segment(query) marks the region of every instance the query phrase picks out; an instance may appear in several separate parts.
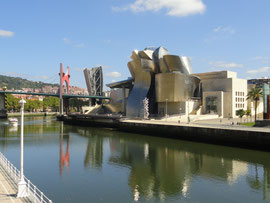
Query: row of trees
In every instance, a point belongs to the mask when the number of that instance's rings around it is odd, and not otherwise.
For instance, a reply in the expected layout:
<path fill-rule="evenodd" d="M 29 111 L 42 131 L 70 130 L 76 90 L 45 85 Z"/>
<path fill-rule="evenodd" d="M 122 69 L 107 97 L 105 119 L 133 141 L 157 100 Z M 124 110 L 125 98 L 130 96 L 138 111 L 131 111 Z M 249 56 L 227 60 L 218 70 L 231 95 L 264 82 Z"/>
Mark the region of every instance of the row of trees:
<path fill-rule="evenodd" d="M 236 115 L 240 117 L 242 121 L 242 117 L 246 115 L 248 117 L 252 116 L 251 115 L 251 110 L 250 109 L 246 110 L 242 109 L 240 109 L 236 111 Z"/>
<path fill-rule="evenodd" d="M 33 112 L 36 111 L 46 111 L 50 110 L 55 112 L 58 111 L 59 107 L 59 98 L 55 97 L 46 97 L 42 100 L 44 101 L 34 100 L 26 100 L 25 109 L 25 111 Z M 21 105 L 19 103 L 20 98 L 16 98 L 13 96 L 8 94 L 7 96 L 6 103 L 6 108 L 8 111 L 9 112 L 19 112 L 20 110 Z M 71 111 L 80 111 L 81 107 L 89 104 L 88 101 L 84 101 L 80 99 L 77 99 L 73 98 L 69 100 L 69 107 Z"/>

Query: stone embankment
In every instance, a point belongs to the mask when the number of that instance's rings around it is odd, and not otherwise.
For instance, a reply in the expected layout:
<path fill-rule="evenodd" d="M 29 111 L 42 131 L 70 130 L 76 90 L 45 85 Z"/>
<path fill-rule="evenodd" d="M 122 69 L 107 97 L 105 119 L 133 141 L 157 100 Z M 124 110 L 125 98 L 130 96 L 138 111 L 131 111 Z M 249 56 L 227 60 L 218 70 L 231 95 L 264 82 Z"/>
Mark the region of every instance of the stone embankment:
<path fill-rule="evenodd" d="M 238 125 L 218 124 L 211 121 L 206 121 L 203 123 L 181 123 L 156 120 L 132 120 L 123 118 L 118 116 L 104 115 L 70 115 L 63 118 L 64 122 L 74 125 L 80 125 L 96 127 L 105 127 L 114 128 L 118 130 L 132 133 L 136 133 L 167 138 L 173 138 L 193 141 L 224 145 L 248 148 L 264 150 L 270 151 L 270 128 L 252 127 L 240 126 Z"/>

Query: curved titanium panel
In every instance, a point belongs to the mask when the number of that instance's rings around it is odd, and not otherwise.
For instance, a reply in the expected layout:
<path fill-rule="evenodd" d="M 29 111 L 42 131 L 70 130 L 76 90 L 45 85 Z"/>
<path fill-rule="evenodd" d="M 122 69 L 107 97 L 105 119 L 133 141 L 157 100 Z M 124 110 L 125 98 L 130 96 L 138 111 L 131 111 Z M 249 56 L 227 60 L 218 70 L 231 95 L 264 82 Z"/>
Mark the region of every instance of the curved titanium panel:
<path fill-rule="evenodd" d="M 148 72 L 152 72 L 157 73 L 158 70 L 157 70 L 155 65 L 153 61 L 152 60 L 144 59 L 142 57 L 141 62 L 142 70 Z"/>
<path fill-rule="evenodd" d="M 186 70 L 187 70 L 188 74 L 191 74 L 192 72 L 192 66 L 189 58 L 185 56 L 181 56 L 180 58 L 182 63 Z"/>
<path fill-rule="evenodd" d="M 151 76 L 150 72 L 143 71 L 141 64 L 141 59 L 138 55 L 138 52 L 133 52 L 131 57 L 133 60 L 128 64 L 134 71 L 134 85 L 132 90 L 127 100 L 127 103 L 126 116 L 131 117 L 143 117 L 143 100 L 146 97 L 150 87 L 151 83 Z"/>
<path fill-rule="evenodd" d="M 132 61 L 128 62 L 127 66 L 128 66 L 130 73 L 133 79 L 135 78 L 135 69 L 132 63 L 130 62 Z"/>
<path fill-rule="evenodd" d="M 156 49 L 153 54 L 153 60 L 156 66 L 156 70 L 157 68 L 158 72 L 161 72 L 160 61 L 160 59 L 162 59 L 164 55 L 168 55 L 169 53 L 169 51 L 163 47 L 160 47 Z M 164 65 L 162 68 L 163 71 L 165 71 L 164 69 Z"/>
<path fill-rule="evenodd" d="M 153 54 L 153 60 L 156 60 L 157 61 L 165 55 L 168 55 L 169 53 L 169 51 L 163 47 L 161 46 L 155 50 Z"/>
<path fill-rule="evenodd" d="M 145 59 L 152 60 L 153 55 L 154 51 L 150 50 L 146 49 L 148 50 L 139 51 L 139 57 Z"/>
<path fill-rule="evenodd" d="M 163 59 L 164 58 L 160 58 L 159 61 L 160 72 L 163 73 L 169 72 L 168 68 Z"/>
<path fill-rule="evenodd" d="M 166 73 L 156 74 L 155 78 L 156 100 L 158 102 L 166 102 L 166 99 L 168 99 L 168 102 L 174 102 L 185 101 L 190 98 L 195 96 L 195 92 L 197 88 L 198 88 L 200 84 L 200 80 L 198 77 L 190 75 L 182 74 L 178 72 L 174 72 L 172 73 Z"/>
<path fill-rule="evenodd" d="M 179 56 L 173 55 L 167 55 L 163 56 L 164 61 L 168 68 L 170 72 L 177 71 L 179 71 L 184 74 L 189 74 L 188 70 L 186 68 L 183 64 Z"/>

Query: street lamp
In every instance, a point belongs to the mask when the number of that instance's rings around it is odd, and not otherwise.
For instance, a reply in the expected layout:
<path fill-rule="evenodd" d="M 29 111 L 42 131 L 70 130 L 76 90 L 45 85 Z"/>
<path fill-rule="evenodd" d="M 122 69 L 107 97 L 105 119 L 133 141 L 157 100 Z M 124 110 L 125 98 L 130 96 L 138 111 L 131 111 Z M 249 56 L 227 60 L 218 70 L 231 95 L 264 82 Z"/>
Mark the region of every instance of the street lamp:
<path fill-rule="evenodd" d="M 181 121 L 181 111 L 182 111 L 182 108 L 181 107 L 179 108 L 179 119 Z M 181 106 L 181 105 L 180 105 Z"/>
<path fill-rule="evenodd" d="M 167 120 L 167 105 L 168 99 L 166 99 L 166 106 L 165 110 L 166 122 Z"/>
<path fill-rule="evenodd" d="M 21 105 L 21 127 L 20 144 L 21 149 L 20 152 L 20 180 L 18 184 L 18 191 L 17 196 L 18 198 L 23 197 L 29 196 L 28 195 L 28 193 L 25 180 L 24 181 L 23 168 L 23 137 L 24 131 L 23 133 L 24 125 L 24 104 L 27 102 L 23 99 L 22 98 L 19 102 Z"/>
<path fill-rule="evenodd" d="M 188 117 L 187 120 L 188 118 L 188 123 L 190 123 L 190 118 L 189 111 L 189 107 L 190 103 L 189 102 L 190 102 L 190 98 L 188 98 Z"/>

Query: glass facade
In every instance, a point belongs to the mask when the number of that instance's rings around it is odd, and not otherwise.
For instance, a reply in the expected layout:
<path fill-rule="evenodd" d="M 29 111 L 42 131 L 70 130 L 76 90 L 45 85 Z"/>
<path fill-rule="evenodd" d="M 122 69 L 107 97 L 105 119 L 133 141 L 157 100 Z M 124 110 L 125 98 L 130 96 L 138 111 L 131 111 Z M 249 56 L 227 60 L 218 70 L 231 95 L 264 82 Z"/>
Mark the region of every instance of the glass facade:
<path fill-rule="evenodd" d="M 217 113 L 217 97 L 206 97 L 206 113 Z"/>

